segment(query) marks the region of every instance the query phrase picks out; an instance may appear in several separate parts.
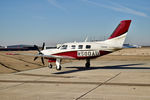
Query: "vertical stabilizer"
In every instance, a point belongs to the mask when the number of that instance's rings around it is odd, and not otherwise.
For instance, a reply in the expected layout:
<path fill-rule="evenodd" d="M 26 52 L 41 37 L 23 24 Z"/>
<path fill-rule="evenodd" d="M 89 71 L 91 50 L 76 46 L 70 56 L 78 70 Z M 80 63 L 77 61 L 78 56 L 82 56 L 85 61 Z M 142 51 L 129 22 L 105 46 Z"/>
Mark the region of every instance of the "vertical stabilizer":
<path fill-rule="evenodd" d="M 122 48 L 124 42 L 129 28 L 131 21 L 132 20 L 124 20 L 120 22 L 120 23 L 109 38 L 105 41 L 105 43 L 111 46 L 118 48 Z"/>
<path fill-rule="evenodd" d="M 121 21 L 119 25 L 117 27 L 112 34 L 108 39 L 111 39 L 122 35 L 126 33 L 126 31 L 127 33 L 130 25 L 131 21 L 132 20 L 125 20 Z"/>

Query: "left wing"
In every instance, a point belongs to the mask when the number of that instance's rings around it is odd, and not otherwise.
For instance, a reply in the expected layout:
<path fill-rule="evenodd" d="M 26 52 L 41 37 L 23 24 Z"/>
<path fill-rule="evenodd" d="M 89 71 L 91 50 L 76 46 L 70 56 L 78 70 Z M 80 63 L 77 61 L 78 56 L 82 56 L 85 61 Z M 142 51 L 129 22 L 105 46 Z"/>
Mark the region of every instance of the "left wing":
<path fill-rule="evenodd" d="M 6 55 L 19 55 L 32 56 L 38 57 L 51 58 L 55 58 L 58 59 L 56 58 L 61 59 L 75 59 L 73 57 L 67 56 L 61 56 L 51 55 L 37 54 L 23 53 L 6 53 Z"/>

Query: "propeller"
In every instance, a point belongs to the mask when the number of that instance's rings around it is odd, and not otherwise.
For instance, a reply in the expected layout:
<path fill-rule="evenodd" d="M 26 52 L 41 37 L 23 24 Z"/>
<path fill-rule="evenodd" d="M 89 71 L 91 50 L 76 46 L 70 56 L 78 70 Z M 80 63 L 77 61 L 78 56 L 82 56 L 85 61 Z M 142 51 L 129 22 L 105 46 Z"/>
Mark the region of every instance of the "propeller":
<path fill-rule="evenodd" d="M 38 46 L 36 45 L 34 45 L 34 47 L 38 52 L 39 55 L 44 55 L 40 50 Z M 45 64 L 44 61 L 44 57 L 41 57 L 41 61 L 43 65 Z M 42 51 L 43 49 L 44 51 L 45 43 L 43 43 L 42 47 Z M 38 57 L 37 55 L 34 59 L 34 62 Z"/>
<path fill-rule="evenodd" d="M 45 45 L 45 41 L 42 46 L 42 50 L 44 50 Z"/>

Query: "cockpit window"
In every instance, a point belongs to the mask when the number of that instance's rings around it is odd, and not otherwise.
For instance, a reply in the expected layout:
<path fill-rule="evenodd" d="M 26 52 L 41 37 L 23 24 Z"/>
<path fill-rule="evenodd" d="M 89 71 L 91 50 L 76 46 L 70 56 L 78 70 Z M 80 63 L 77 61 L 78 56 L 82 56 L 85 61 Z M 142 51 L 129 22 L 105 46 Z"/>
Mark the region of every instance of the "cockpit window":
<path fill-rule="evenodd" d="M 78 49 L 82 49 L 83 47 L 83 45 L 79 45 L 78 48 Z"/>
<path fill-rule="evenodd" d="M 86 45 L 86 49 L 90 49 L 91 47 L 91 45 Z"/>
<path fill-rule="evenodd" d="M 67 45 L 64 45 L 60 48 L 63 49 L 67 49 Z"/>
<path fill-rule="evenodd" d="M 71 49 L 75 49 L 75 47 L 77 46 L 73 45 L 72 44 Z"/>
<path fill-rule="evenodd" d="M 57 47 L 58 50 L 61 46 L 58 46 L 60 47 Z"/>

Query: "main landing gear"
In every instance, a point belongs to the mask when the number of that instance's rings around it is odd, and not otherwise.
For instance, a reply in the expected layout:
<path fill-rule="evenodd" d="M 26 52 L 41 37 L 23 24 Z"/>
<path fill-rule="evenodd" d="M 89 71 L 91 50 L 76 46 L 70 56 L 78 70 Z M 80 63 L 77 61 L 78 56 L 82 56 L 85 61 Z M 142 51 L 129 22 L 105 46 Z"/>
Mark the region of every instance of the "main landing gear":
<path fill-rule="evenodd" d="M 61 59 L 56 59 L 56 70 L 61 70 Z M 51 63 L 49 63 L 48 66 L 50 69 L 53 67 Z"/>
<path fill-rule="evenodd" d="M 90 68 L 90 59 L 86 59 L 85 68 L 88 68 L 86 69 Z"/>

